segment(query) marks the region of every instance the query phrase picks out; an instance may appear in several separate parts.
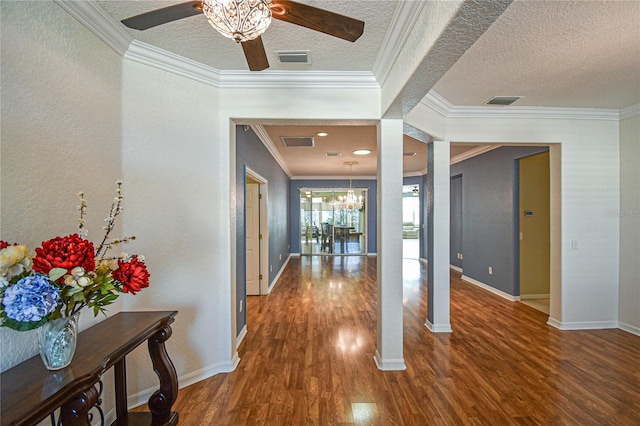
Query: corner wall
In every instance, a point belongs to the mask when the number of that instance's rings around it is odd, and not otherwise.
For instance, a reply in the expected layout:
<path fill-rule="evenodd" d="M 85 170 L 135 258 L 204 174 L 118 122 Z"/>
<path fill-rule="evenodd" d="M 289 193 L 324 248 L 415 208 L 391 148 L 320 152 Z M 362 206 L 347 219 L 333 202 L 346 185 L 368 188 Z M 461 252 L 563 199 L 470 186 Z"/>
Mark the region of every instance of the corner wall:
<path fill-rule="evenodd" d="M 621 183 L 620 194 L 620 207 L 616 214 L 620 219 L 620 275 L 619 320 L 621 328 L 634 333 L 640 336 L 640 113 L 625 119 L 620 122 L 620 179 Z"/>

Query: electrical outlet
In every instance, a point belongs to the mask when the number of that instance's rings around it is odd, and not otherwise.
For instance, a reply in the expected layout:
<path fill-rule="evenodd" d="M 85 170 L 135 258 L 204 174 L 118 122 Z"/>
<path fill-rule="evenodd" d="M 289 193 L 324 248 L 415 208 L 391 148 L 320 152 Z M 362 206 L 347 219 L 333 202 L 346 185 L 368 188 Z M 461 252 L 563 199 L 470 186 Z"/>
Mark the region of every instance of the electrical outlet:
<path fill-rule="evenodd" d="M 493 274 L 493 270 L 491 266 L 489 266 L 488 268 L 488 272 L 491 276 Z"/>
<path fill-rule="evenodd" d="M 463 255 L 461 252 L 460 254 L 460 258 L 462 261 L 463 257 Z"/>
<path fill-rule="evenodd" d="M 270 272 L 274 271 L 273 270 L 273 265 L 270 265 Z"/>
<path fill-rule="evenodd" d="M 282 258 L 282 254 L 279 254 L 279 260 L 283 259 Z"/>
<path fill-rule="evenodd" d="M 578 248 L 578 241 L 576 240 L 571 240 L 571 249 L 573 250 L 577 250 Z"/>
<path fill-rule="evenodd" d="M 242 312 L 243 310 L 243 300 L 240 300 L 239 307 L 239 312 Z"/>

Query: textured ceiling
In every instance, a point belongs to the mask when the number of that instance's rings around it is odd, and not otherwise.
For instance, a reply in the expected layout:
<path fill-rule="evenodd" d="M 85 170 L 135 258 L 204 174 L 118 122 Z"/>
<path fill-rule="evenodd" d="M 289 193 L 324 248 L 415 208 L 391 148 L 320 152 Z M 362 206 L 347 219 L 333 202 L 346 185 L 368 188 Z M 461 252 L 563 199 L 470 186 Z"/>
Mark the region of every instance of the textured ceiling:
<path fill-rule="evenodd" d="M 300 1 L 306 4 L 364 21 L 366 26 L 363 35 L 353 43 L 289 23 L 274 19 L 262 38 L 270 65 L 270 70 L 371 71 L 395 9 L 397 2 L 373 0 L 328 1 Z M 221 70 L 248 70 L 241 45 L 222 36 L 211 26 L 203 15 L 197 15 L 142 31 L 133 30 L 122 26 L 133 38 Z M 143 0 L 129 1 L 99 0 L 98 4 L 117 21 L 135 15 L 175 4 L 180 1 L 149 1 Z M 282 50 L 309 50 L 311 55 L 312 65 L 279 64 L 273 52 Z"/>
<path fill-rule="evenodd" d="M 525 96 L 513 106 L 535 106 L 619 109 L 640 103 L 640 1 L 601 0 L 597 1 L 530 1 L 516 0 L 458 61 L 435 86 L 434 90 L 454 105 L 481 105 L 494 96 L 507 95 Z"/>
<path fill-rule="evenodd" d="M 514 106 L 611 109 L 620 109 L 640 103 L 640 0 L 516 0 L 436 83 L 433 90 L 453 106 L 481 106 L 493 96 L 523 96 Z M 298 0 L 300 2 L 365 21 L 364 34 L 357 42 L 351 43 L 291 24 L 275 20 L 262 37 L 270 64 L 268 72 L 275 70 L 346 72 L 353 71 L 372 72 L 380 65 L 386 37 L 404 29 L 427 34 L 430 29 L 423 25 L 410 28 L 411 16 L 393 20 L 402 0 Z M 368 145 L 374 152 L 369 156 L 355 158 L 361 163 L 353 169 L 354 176 L 375 176 L 375 128 L 368 126 L 300 126 L 265 126 L 266 137 L 284 160 L 292 176 L 345 176 L 347 167 L 343 163 L 351 160 L 353 149 Z M 201 14 L 144 31 L 137 31 L 122 27 L 135 39 L 223 71 L 247 71 L 247 66 L 240 46 L 218 34 Z M 98 4 L 116 21 L 181 1 L 115 0 L 97 0 Z M 320 127 L 329 132 L 331 137 L 317 139 L 316 149 L 284 150 L 280 136 L 314 135 Z M 423 171 L 426 163 L 421 142 L 405 137 L 405 152 L 420 152 L 414 157 L 404 157 L 404 172 L 411 174 Z M 278 65 L 273 52 L 279 50 L 309 50 L 312 58 L 312 65 Z M 477 146 L 451 146 L 452 157 Z M 327 150 L 338 151 L 333 144 L 344 154 L 340 157 L 325 157 Z M 441 69 L 444 64 L 428 64 L 427 69 Z M 423 76 L 412 76 L 412 82 L 420 82 Z"/>

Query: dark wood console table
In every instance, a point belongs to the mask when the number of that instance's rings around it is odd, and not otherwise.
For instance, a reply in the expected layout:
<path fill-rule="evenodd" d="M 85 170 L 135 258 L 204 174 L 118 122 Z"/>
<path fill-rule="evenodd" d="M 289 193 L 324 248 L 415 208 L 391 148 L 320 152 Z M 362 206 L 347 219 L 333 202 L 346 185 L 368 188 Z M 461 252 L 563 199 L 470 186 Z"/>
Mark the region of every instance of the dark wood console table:
<path fill-rule="evenodd" d="M 116 409 L 117 419 L 112 425 L 177 425 L 179 414 L 170 410 L 177 396 L 178 385 L 176 371 L 166 351 L 164 342 L 171 336 L 171 325 L 178 311 L 162 312 L 121 312 L 101 322 L 79 334 L 77 348 L 71 365 L 59 371 L 47 371 L 39 354 L 1 374 L 1 425 L 33 425 L 45 418 L 59 407 L 63 425 L 90 425 L 88 412 L 95 404 L 99 396 L 95 386 L 107 369 L 114 367 L 116 395 Z M 127 404 L 125 356 L 146 340 L 154 369 L 159 378 L 160 388 L 149 398 L 150 413 L 129 413 Z"/>

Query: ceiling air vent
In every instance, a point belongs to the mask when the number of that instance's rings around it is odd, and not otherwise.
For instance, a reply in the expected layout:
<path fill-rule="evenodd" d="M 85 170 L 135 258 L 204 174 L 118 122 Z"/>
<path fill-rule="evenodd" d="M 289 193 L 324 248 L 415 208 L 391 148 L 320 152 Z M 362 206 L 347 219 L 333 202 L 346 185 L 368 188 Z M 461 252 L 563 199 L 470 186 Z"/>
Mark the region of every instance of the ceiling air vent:
<path fill-rule="evenodd" d="M 342 153 L 340 152 L 325 152 L 325 156 L 330 157 L 337 157 L 342 155 Z"/>
<path fill-rule="evenodd" d="M 281 139 L 283 143 L 286 147 L 314 147 L 314 137 L 286 137 L 282 136 Z"/>
<path fill-rule="evenodd" d="M 522 98 L 522 96 L 495 96 L 485 103 L 485 105 L 498 105 L 505 106 L 510 105 Z"/>
<path fill-rule="evenodd" d="M 276 56 L 279 63 L 288 64 L 311 64 L 310 51 L 275 51 Z"/>

